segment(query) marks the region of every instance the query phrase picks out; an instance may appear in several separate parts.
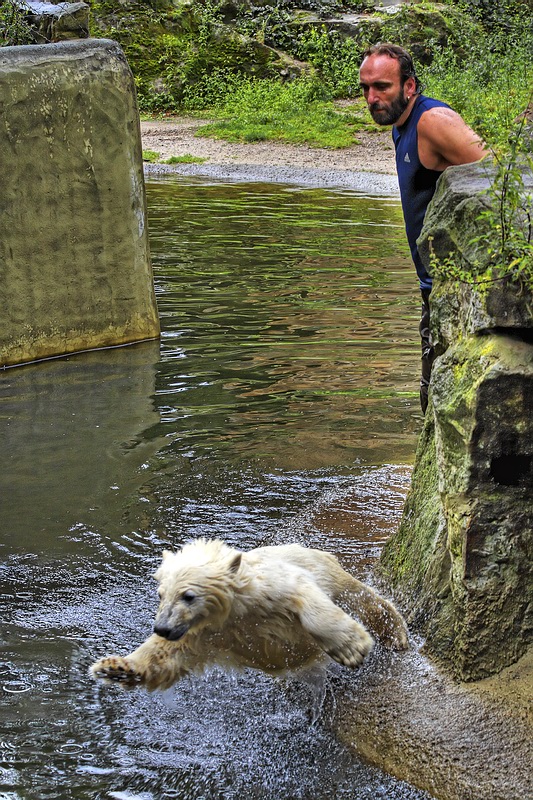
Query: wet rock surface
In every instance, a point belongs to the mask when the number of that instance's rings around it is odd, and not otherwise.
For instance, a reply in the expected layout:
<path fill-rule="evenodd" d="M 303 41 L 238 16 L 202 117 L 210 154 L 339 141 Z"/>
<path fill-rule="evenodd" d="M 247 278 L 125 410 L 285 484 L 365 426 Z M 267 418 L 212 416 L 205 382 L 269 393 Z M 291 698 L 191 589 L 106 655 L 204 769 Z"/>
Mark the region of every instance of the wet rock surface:
<path fill-rule="evenodd" d="M 385 548 L 381 568 L 402 595 L 410 617 L 427 638 L 427 649 L 460 679 L 471 680 L 494 674 L 521 657 L 533 640 L 533 584 L 531 570 L 533 551 L 533 503 L 531 497 L 533 470 L 533 297 L 526 287 L 494 280 L 487 291 L 452 280 L 436 281 L 431 297 L 432 329 L 439 356 L 434 365 L 431 382 L 430 402 L 413 476 L 413 483 L 399 531 Z M 450 251 L 464 254 L 481 248 L 472 241 L 480 212 L 489 205 L 486 192 L 491 180 L 491 163 L 447 169 L 428 212 L 420 241 L 426 257 L 432 237 L 437 256 L 444 257 Z M 532 185 L 533 175 L 524 174 L 524 192 Z"/>
<path fill-rule="evenodd" d="M 338 690 L 335 723 L 340 737 L 373 763 L 423 789 L 439 800 L 522 800 L 533 795 L 533 780 L 530 763 L 533 740 L 533 651 L 496 677 L 471 684 L 456 684 L 436 669 L 416 650 L 387 660 L 377 670 L 365 670 L 364 679 Z"/>

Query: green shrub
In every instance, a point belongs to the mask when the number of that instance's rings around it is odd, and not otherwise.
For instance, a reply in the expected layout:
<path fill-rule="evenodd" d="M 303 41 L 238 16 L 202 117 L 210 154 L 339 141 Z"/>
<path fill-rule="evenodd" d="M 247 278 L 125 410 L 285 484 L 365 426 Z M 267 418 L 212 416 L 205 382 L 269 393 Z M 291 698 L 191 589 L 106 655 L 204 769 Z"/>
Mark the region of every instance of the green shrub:
<path fill-rule="evenodd" d="M 300 59 L 308 62 L 319 71 L 322 80 L 333 96 L 338 97 L 350 97 L 358 94 L 359 80 L 359 69 L 361 58 L 361 47 L 353 38 L 344 38 L 334 31 L 329 32 L 324 26 L 322 29 L 311 28 L 303 34 L 300 40 L 297 54 Z"/>
<path fill-rule="evenodd" d="M 334 107 L 327 88 L 315 79 L 304 79 L 283 85 L 278 81 L 256 81 L 249 79 L 241 82 L 228 96 L 224 105 L 218 112 L 221 120 L 202 127 L 197 134 L 201 136 L 212 136 L 229 140 L 250 142 L 274 139 L 323 147 L 339 148 L 355 143 L 357 131 L 367 127 L 367 118 L 350 110 L 340 111 Z"/>
<path fill-rule="evenodd" d="M 12 0 L 0 0 L 0 46 L 11 46 L 32 43 L 34 39 L 32 31 L 26 20 L 26 13 L 21 6 Z"/>
<path fill-rule="evenodd" d="M 472 44 L 466 56 L 462 58 L 450 50 L 442 49 L 436 52 L 432 65 L 419 67 L 420 76 L 425 86 L 426 93 L 448 102 L 488 143 L 496 147 L 506 141 L 514 120 L 527 106 L 533 85 L 533 36 L 527 34 L 519 37 L 519 44 L 502 45 L 495 36 L 484 37 Z"/>
<path fill-rule="evenodd" d="M 454 4 L 462 7 L 465 11 L 473 16 L 477 19 L 489 30 L 505 30 L 506 28 L 512 31 L 516 17 L 526 17 L 530 15 L 533 10 L 533 0 L 455 0 Z"/>

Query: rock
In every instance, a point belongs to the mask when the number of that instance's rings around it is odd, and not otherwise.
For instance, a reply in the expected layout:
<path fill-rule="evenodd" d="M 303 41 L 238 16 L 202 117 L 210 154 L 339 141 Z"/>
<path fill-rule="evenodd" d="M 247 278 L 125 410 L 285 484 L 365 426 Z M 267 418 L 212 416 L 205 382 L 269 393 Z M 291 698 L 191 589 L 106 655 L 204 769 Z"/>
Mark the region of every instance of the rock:
<path fill-rule="evenodd" d="M 282 51 L 269 46 L 254 38 L 243 35 L 235 31 L 230 25 L 214 25 L 212 29 L 212 36 L 213 50 L 217 49 L 231 57 L 242 73 L 259 77 L 272 77 L 279 76 L 292 79 L 313 70 L 303 62 L 295 60 Z"/>
<path fill-rule="evenodd" d="M 533 467 L 533 346 L 503 334 L 468 337 L 450 348 L 435 362 L 431 388 L 432 397 L 418 451 L 411 488 L 400 528 L 388 543 L 382 557 L 381 570 L 401 592 L 412 623 L 426 635 L 426 650 L 462 680 L 472 680 L 487 676 L 518 660 L 533 639 L 532 595 Z"/>
<path fill-rule="evenodd" d="M 382 34 L 385 15 L 371 14 L 342 15 L 335 18 L 323 18 L 308 12 L 294 11 L 289 26 L 296 38 L 303 32 L 313 29 L 320 31 L 324 30 L 342 37 L 354 39 L 356 43 L 360 46 L 362 51 L 371 44 L 384 39 Z"/>
<path fill-rule="evenodd" d="M 0 201 L 2 285 L 2 314 L 0 318 L 0 366 L 13 365 L 78 351 L 120 345 L 158 337 L 159 327 L 148 244 L 140 132 L 133 77 L 120 47 L 112 41 L 91 39 L 54 44 L 0 48 L 0 146 L 3 168 L 2 196 Z"/>
<path fill-rule="evenodd" d="M 432 320 L 431 325 L 433 342 L 438 355 L 444 352 L 454 341 L 458 335 L 477 334 L 493 331 L 506 331 L 511 335 L 515 334 L 529 341 L 533 341 L 533 331 L 531 327 L 533 316 L 533 298 L 530 292 L 524 291 L 520 285 L 504 280 L 490 286 L 482 293 L 469 284 L 456 282 L 443 282 L 436 280 L 431 297 Z"/>
<path fill-rule="evenodd" d="M 426 636 L 426 651 L 462 680 L 475 680 L 497 672 L 515 662 L 533 641 L 533 301 L 531 290 L 508 280 L 495 280 L 486 291 L 459 281 L 437 279 L 431 295 L 431 321 L 438 354 L 431 377 L 430 400 L 415 462 L 411 487 L 399 531 L 386 545 L 380 567 L 399 593 L 412 622 Z M 486 244 L 471 241 L 480 231 L 479 213 L 492 206 L 487 190 L 494 176 L 494 165 L 489 161 L 445 170 L 430 205 L 419 242 L 424 259 L 428 259 L 430 238 L 440 259 L 451 253 L 468 260 L 487 261 Z M 533 175 L 524 170 L 525 198 L 533 185 Z"/>
<path fill-rule="evenodd" d="M 28 0 L 21 5 L 26 13 L 26 19 L 34 33 L 34 40 L 36 44 L 42 44 L 67 40 L 89 38 L 89 5 L 83 2 L 70 3 L 66 2 L 56 4 L 34 0 Z"/>
<path fill-rule="evenodd" d="M 479 162 L 447 169 L 439 180 L 434 198 L 427 211 L 422 231 L 417 243 L 421 257 L 426 267 L 430 269 L 430 250 L 441 260 L 454 255 L 467 264 L 477 264 L 480 272 L 489 266 L 490 258 L 486 246 L 476 241 L 482 233 L 488 233 L 487 223 L 480 219 L 480 214 L 493 206 L 488 192 L 495 177 L 495 166 L 490 158 Z M 483 292 L 466 283 L 448 281 L 444 283 L 436 282 L 432 296 L 432 317 L 433 339 L 440 354 L 457 338 L 459 325 L 462 334 L 475 334 L 490 330 L 507 330 L 523 335 L 533 324 L 533 298 L 530 292 L 526 292 L 518 285 L 504 279 L 488 285 Z M 522 171 L 525 202 L 529 193 L 533 192 L 533 173 L 525 167 Z"/>
<path fill-rule="evenodd" d="M 456 24 L 465 23 L 466 17 L 453 6 L 445 6 L 432 3 L 420 5 L 414 4 L 407 4 L 395 9 L 396 13 L 389 14 L 386 23 L 383 28 L 383 34 L 387 40 L 400 44 L 409 50 L 412 55 L 423 64 L 430 64 L 433 58 L 434 49 L 448 46 L 454 40 L 453 31 Z"/>
<path fill-rule="evenodd" d="M 431 63 L 435 46 L 440 47 L 448 45 L 452 37 L 454 26 L 465 23 L 467 17 L 454 7 L 437 4 L 392 4 L 386 3 L 356 14 L 340 14 L 333 17 L 321 17 L 306 11 L 293 10 L 291 26 L 293 30 L 314 28 L 319 30 L 324 29 L 343 37 L 354 39 L 362 50 L 380 40 L 396 42 L 404 46 L 422 63 Z"/>

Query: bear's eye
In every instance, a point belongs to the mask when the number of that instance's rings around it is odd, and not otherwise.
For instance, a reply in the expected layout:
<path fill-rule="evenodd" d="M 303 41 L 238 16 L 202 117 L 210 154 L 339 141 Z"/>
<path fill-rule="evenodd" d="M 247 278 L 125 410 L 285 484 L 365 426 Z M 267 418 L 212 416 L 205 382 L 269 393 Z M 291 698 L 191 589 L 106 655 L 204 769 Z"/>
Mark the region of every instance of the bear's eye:
<path fill-rule="evenodd" d="M 195 592 L 191 590 L 187 590 L 182 594 L 182 598 L 186 603 L 190 604 L 194 602 L 196 598 Z"/>

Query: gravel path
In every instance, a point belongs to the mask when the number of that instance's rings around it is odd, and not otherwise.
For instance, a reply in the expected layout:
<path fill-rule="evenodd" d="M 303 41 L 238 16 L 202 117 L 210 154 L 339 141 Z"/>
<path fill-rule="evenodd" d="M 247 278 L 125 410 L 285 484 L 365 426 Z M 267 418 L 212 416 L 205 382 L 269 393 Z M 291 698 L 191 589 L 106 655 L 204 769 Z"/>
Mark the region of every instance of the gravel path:
<path fill-rule="evenodd" d="M 146 172 L 151 173 L 170 172 L 189 175 L 199 175 L 236 180 L 254 181 L 263 180 L 320 186 L 345 187 L 371 194 L 396 195 L 398 190 L 395 172 L 394 151 L 389 131 L 358 134 L 359 143 L 340 150 L 334 150 L 277 142 L 233 143 L 222 140 L 196 137 L 196 130 L 208 120 L 181 117 L 165 120 L 141 122 L 142 148 L 158 152 L 161 162 L 173 156 L 191 155 L 207 159 L 203 164 L 145 164 Z"/>

